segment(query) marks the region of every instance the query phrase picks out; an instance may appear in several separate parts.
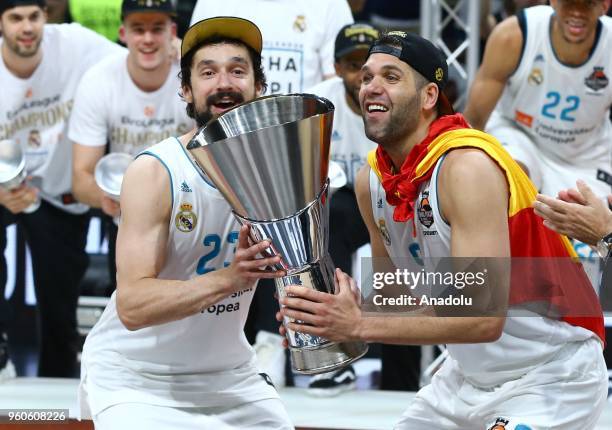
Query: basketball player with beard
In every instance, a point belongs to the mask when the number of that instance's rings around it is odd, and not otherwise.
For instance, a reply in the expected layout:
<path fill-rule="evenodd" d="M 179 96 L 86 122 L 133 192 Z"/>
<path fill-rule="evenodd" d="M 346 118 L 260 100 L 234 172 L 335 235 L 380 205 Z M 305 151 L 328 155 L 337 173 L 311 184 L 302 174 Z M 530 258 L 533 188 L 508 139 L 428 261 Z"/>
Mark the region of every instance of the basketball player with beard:
<path fill-rule="evenodd" d="M 196 129 L 185 135 L 166 139 L 141 153 L 125 173 L 121 195 L 122 214 L 117 241 L 117 288 L 102 316 L 86 340 L 83 354 L 81 378 L 81 404 L 87 404 L 97 429 L 155 428 L 162 423 L 164 428 L 275 429 L 293 428 L 269 378 L 258 371 L 253 350 L 246 340 L 243 329 L 257 279 L 283 276 L 283 271 L 269 272 L 259 268 L 279 261 L 279 257 L 256 259 L 257 255 L 269 245 L 268 241 L 250 246 L 247 226 L 239 228 L 222 196 L 195 164 L 185 148 Z M 183 39 L 181 65 L 182 90 L 188 113 L 200 126 L 240 103 L 258 97 L 267 85 L 261 66 L 262 39 L 258 28 L 249 21 L 228 16 L 202 20 L 190 28 Z"/>

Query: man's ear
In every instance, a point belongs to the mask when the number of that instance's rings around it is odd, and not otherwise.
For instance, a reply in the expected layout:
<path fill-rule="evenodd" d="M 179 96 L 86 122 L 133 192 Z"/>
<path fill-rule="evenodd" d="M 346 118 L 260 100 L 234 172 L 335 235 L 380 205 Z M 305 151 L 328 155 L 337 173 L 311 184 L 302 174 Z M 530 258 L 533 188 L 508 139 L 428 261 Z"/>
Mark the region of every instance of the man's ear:
<path fill-rule="evenodd" d="M 186 103 L 191 103 L 193 102 L 193 98 L 191 88 L 190 86 L 182 86 L 181 89 L 181 96 Z"/>
<path fill-rule="evenodd" d="M 422 107 L 427 110 L 435 108 L 437 104 L 439 95 L 439 90 L 436 84 L 432 83 L 428 83 L 421 91 L 422 98 L 421 103 Z"/>
<path fill-rule="evenodd" d="M 261 96 L 263 91 L 263 88 L 261 84 L 260 83 L 256 83 L 255 86 L 255 96 L 256 98 Z"/>
<path fill-rule="evenodd" d="M 119 39 L 121 42 L 127 46 L 126 39 L 126 29 L 124 25 L 122 23 L 121 25 L 118 32 L 119 34 Z"/>
<path fill-rule="evenodd" d="M 336 61 L 335 63 L 334 61 L 334 66 L 335 72 L 337 76 L 342 77 L 341 73 L 341 71 L 342 73 L 340 64 Z"/>

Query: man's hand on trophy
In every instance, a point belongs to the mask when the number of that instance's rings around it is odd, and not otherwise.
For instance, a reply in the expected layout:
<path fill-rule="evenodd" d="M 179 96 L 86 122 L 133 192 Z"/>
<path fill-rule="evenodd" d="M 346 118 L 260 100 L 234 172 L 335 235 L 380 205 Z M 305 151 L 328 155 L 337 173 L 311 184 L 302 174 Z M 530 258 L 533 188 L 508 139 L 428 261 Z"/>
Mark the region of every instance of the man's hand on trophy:
<path fill-rule="evenodd" d="M 11 190 L 7 190 L 0 187 L 0 205 L 5 206 L 12 214 L 17 214 L 22 212 L 38 200 L 38 189 L 34 187 L 29 186 L 25 183 L 16 188 Z"/>
<path fill-rule="evenodd" d="M 101 208 L 103 212 L 113 218 L 120 217 L 120 204 L 116 200 L 112 198 L 107 195 L 103 195 L 101 202 Z"/>
<path fill-rule="evenodd" d="M 281 310 L 277 315 L 277 320 L 282 321 L 283 317 L 288 318 L 287 328 L 295 331 L 322 337 L 331 341 L 339 342 L 359 340 L 361 318 L 360 301 L 360 294 L 355 281 L 340 269 L 336 269 L 335 277 L 336 289 L 335 294 L 329 294 L 305 287 L 293 285 L 285 287 L 286 297 L 280 298 Z M 284 326 L 279 329 L 281 336 L 287 334 Z"/>
<path fill-rule="evenodd" d="M 260 257 L 264 250 L 270 246 L 270 241 L 264 240 L 256 244 L 252 244 L 249 238 L 250 225 L 243 225 L 239 231 L 238 242 L 234 258 L 230 265 L 218 271 L 226 273 L 231 284 L 232 292 L 239 291 L 254 287 L 258 279 L 267 278 L 278 278 L 286 275 L 285 270 L 276 270 L 266 269 L 266 267 L 275 265 L 280 262 L 280 256 L 267 257 L 263 258 Z"/>

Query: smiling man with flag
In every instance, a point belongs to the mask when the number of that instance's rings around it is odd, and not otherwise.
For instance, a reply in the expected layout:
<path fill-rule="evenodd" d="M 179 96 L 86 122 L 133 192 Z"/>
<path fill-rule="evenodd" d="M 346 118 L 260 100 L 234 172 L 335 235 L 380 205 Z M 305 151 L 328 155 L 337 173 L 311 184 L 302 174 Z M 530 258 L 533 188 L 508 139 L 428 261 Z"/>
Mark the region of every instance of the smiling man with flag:
<path fill-rule="evenodd" d="M 604 339 L 602 314 L 597 298 L 566 237 L 545 228 L 531 207 L 537 191 L 524 173 L 494 137 L 470 128 L 462 116 L 454 113 L 442 91 L 447 81 L 447 65 L 442 53 L 426 39 L 402 32 L 389 32 L 374 43 L 363 68 L 360 101 L 367 136 L 379 144 L 357 178 L 356 193 L 371 238 L 373 257 L 388 257 L 398 269 L 406 265 L 408 259 L 485 257 L 508 262 L 512 256 L 512 269 L 487 285 L 488 293 L 507 304 L 507 311 L 495 316 L 475 313 L 464 317 L 432 316 L 363 316 L 354 293 L 354 282 L 344 273 L 337 271 L 337 294 L 331 295 L 296 286 L 287 287 L 282 315 L 301 322 L 290 323 L 288 328 L 337 341 L 358 340 L 397 344 L 448 344 L 449 357 L 434 377 L 431 384 L 421 389 L 395 428 L 400 429 L 488 429 L 503 421 L 511 428 L 593 429 L 606 401 L 607 373 L 601 350 Z"/>

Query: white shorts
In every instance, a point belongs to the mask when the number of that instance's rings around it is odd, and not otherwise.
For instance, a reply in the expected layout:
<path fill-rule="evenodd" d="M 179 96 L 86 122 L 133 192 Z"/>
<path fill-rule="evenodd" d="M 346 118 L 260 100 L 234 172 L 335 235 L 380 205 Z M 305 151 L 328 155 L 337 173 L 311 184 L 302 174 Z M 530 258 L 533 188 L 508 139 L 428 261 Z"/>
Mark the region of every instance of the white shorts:
<path fill-rule="evenodd" d="M 513 158 L 527 167 L 530 178 L 538 190 L 555 198 L 560 190 L 570 188 L 576 188 L 576 179 L 582 179 L 590 186 L 597 195 L 604 199 L 612 192 L 611 185 L 597 179 L 598 168 L 611 174 L 610 160 L 602 160 L 601 163 L 591 162 L 586 165 L 563 163 L 553 159 L 540 151 L 529 136 L 511 122 L 496 114 L 492 114 L 491 118 L 487 124 L 486 131 L 498 139 Z"/>
<path fill-rule="evenodd" d="M 294 428 L 282 402 L 278 399 L 267 399 L 228 408 L 181 408 L 151 405 L 142 403 L 124 403 L 112 406 L 94 416 L 95 430 L 148 430 L 152 429 L 177 430 L 273 430 L 288 430 Z"/>
<path fill-rule="evenodd" d="M 558 430 L 586 430 L 594 428 L 605 406 L 608 386 L 608 374 L 603 357 L 601 344 L 595 337 L 585 341 L 567 344 L 553 360 L 543 364 L 520 378 L 489 389 L 478 388 L 465 381 L 455 360 L 449 358 L 434 376 L 432 383 L 419 391 L 411 405 L 394 428 L 398 430 L 429 430 L 433 429 L 458 430 L 486 430 L 490 429 L 523 430 L 553 429 Z M 496 421 L 501 427 L 495 427 Z"/>

